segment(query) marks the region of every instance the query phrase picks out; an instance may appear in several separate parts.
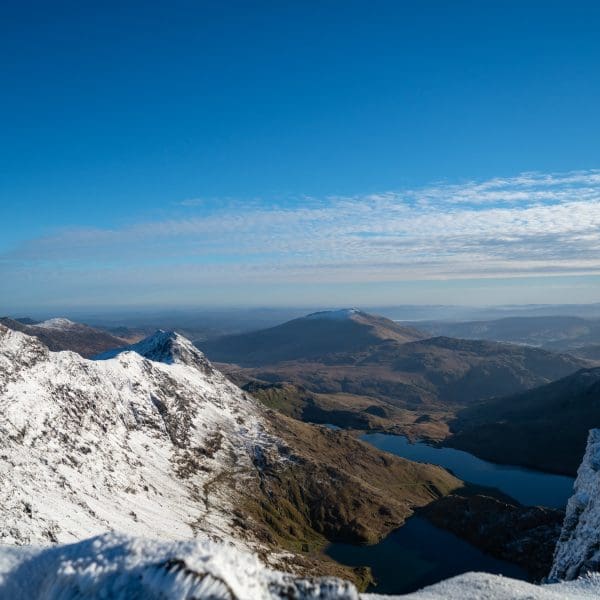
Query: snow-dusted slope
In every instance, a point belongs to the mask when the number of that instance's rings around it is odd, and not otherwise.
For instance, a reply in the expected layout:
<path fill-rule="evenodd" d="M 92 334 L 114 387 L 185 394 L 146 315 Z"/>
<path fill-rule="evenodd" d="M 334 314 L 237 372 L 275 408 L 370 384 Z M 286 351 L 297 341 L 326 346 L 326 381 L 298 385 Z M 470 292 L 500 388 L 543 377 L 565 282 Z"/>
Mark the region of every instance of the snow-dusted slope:
<path fill-rule="evenodd" d="M 574 487 L 574 493 L 568 503 L 562 532 L 556 549 L 553 567 L 549 579 L 556 580 L 566 579 L 571 580 L 591 571 L 600 571 L 600 429 L 592 429 L 589 434 L 586 452 L 578 471 L 578 475 Z"/>
<path fill-rule="evenodd" d="M 537 585 L 501 576 L 484 573 L 467 573 L 425 588 L 417 592 L 400 597 L 404 600 L 597 600 L 600 596 L 600 577 L 583 578 L 576 581 L 545 585 Z M 394 597 L 367 594 L 362 596 L 363 600 L 373 600 L 384 598 L 390 600 Z"/>
<path fill-rule="evenodd" d="M 80 600 L 102 598 L 117 600 L 143 599 L 148 600 L 249 600 L 286 599 L 357 600 L 361 597 L 351 584 L 335 578 L 305 579 L 265 568 L 253 555 L 226 544 L 207 541 L 169 542 L 154 542 L 112 534 L 105 535 L 75 544 L 44 549 L 0 547 L 0 598 L 14 600 Z M 588 579 L 562 584 L 539 586 L 483 573 L 469 573 L 437 584 L 403 598 L 413 600 L 593 600 L 600 594 L 600 579 Z M 363 600 L 390 597 L 365 594 Z"/>
<path fill-rule="evenodd" d="M 272 440 L 264 429 L 257 404 L 215 370 L 191 343 L 180 336 L 159 332 L 137 347 L 149 358 L 128 350 L 108 360 L 89 361 L 72 352 L 51 352 L 36 339 L 0 326 L 0 544 L 19 544 L 73 541 L 113 529 L 132 534 L 172 539 L 190 537 L 201 531 L 227 540 L 230 536 L 230 512 L 235 486 L 244 485 L 244 474 L 253 468 L 253 455 L 271 446 Z"/>

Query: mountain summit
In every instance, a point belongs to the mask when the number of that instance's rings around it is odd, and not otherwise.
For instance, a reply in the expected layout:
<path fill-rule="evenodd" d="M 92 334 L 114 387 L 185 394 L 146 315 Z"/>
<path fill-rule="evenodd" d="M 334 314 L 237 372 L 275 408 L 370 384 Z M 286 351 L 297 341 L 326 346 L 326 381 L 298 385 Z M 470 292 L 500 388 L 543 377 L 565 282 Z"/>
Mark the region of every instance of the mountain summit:
<path fill-rule="evenodd" d="M 227 336 L 202 342 L 201 346 L 212 361 L 235 363 L 246 366 L 253 366 L 302 359 L 313 359 L 336 353 L 359 352 L 388 340 L 398 343 L 404 343 L 422 339 L 426 336 L 412 327 L 405 327 L 387 318 L 366 313 L 354 308 L 317 312 L 292 320 L 271 328 L 247 333 Z"/>
<path fill-rule="evenodd" d="M 167 364 L 181 364 L 198 368 L 206 372 L 213 370 L 202 352 L 187 339 L 176 332 L 170 331 L 157 330 L 154 334 L 136 343 L 105 352 L 96 356 L 95 360 L 105 360 L 113 358 L 126 352 L 134 352 L 150 360 Z"/>

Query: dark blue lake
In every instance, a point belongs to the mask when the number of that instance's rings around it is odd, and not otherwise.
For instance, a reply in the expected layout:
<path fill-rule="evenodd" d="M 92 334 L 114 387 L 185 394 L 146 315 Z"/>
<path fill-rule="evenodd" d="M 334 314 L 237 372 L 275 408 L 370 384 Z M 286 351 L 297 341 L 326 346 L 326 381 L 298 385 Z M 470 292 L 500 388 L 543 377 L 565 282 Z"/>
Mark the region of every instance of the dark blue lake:
<path fill-rule="evenodd" d="M 370 546 L 361 546 L 339 543 L 331 544 L 326 551 L 329 556 L 348 566 L 370 566 L 378 584 L 369 591 L 381 593 L 408 593 L 446 578 L 470 571 L 483 571 L 520 579 L 527 579 L 527 573 L 519 567 L 486 554 L 448 531 L 437 528 L 421 517 L 413 516 L 400 528 L 376 545 Z M 436 464 L 449 469 L 462 480 L 483 486 L 496 488 L 524 505 L 540 505 L 563 508 L 571 495 L 574 479 L 514 466 L 494 464 L 480 459 L 466 452 L 450 448 L 434 447 L 422 442 L 411 443 L 403 436 L 375 433 L 362 435 L 361 439 L 380 449 L 414 461 Z"/>
<path fill-rule="evenodd" d="M 410 517 L 402 527 L 392 533 L 380 543 L 372 546 L 359 546 L 341 543 L 331 544 L 327 550 L 327 555 L 343 564 L 353 566 L 370 566 L 378 584 L 367 590 L 378 593 L 399 594 L 412 592 L 422 587 L 468 571 L 483 571 L 520 579 L 527 579 L 527 573 L 518 566 L 491 557 L 451 533 L 433 526 L 426 520 L 420 517 Z"/>
<path fill-rule="evenodd" d="M 406 437 L 388 434 L 374 433 L 362 435 L 360 439 L 380 449 L 414 461 L 437 464 L 451 471 L 460 479 L 476 484 L 496 488 L 524 505 L 541 505 L 556 508 L 564 508 L 569 498 L 572 494 L 574 479 L 566 476 L 551 474 L 525 468 L 507 465 L 501 465 L 482 460 L 464 451 L 443 447 L 434 447 L 422 442 L 410 443 Z"/>

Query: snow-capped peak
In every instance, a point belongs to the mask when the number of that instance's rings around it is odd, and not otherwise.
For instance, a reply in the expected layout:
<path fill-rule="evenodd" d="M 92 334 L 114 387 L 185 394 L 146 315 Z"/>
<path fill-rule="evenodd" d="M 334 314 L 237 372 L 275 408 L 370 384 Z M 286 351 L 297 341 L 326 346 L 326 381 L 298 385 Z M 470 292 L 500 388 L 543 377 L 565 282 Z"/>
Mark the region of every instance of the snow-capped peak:
<path fill-rule="evenodd" d="M 49 319 L 37 324 L 36 327 L 40 327 L 50 329 L 70 329 L 78 326 L 78 324 L 66 318 L 60 317 Z"/>
<path fill-rule="evenodd" d="M 37 339 L 0 326 L 0 545 L 73 541 L 114 529 L 133 534 L 163 538 L 189 538 L 202 532 L 232 541 L 232 506 L 238 490 L 254 470 L 255 452 L 278 452 L 275 439 L 268 433 L 259 405 L 214 369 L 199 369 L 193 360 L 206 360 L 185 337 L 160 332 L 144 341 L 139 350 L 149 354 L 149 360 L 132 351 L 112 359 L 90 361 L 73 352 L 51 352 Z"/>
<path fill-rule="evenodd" d="M 105 352 L 95 357 L 96 360 L 104 360 L 113 358 L 125 352 L 134 352 L 150 360 L 167 364 L 183 364 L 196 367 L 206 372 L 212 369 L 209 362 L 201 351 L 195 347 L 190 340 L 173 331 L 157 330 L 155 333 L 134 344 Z"/>
<path fill-rule="evenodd" d="M 342 309 L 326 311 L 321 311 L 309 314 L 304 318 L 309 319 L 318 319 L 341 320 L 349 319 L 356 315 L 361 313 L 360 309 L 354 308 L 346 308 Z"/>

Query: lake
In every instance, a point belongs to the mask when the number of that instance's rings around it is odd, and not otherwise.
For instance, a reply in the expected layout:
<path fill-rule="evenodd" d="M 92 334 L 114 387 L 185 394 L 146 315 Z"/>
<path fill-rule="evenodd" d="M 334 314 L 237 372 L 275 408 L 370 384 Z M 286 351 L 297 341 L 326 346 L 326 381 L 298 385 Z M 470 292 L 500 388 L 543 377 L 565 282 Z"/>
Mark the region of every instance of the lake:
<path fill-rule="evenodd" d="M 379 584 L 368 591 L 380 593 L 408 593 L 446 578 L 470 571 L 483 571 L 520 579 L 528 579 L 527 573 L 519 567 L 486 554 L 450 532 L 437 528 L 421 517 L 413 516 L 400 528 L 396 530 L 379 543 L 371 546 L 359 546 L 341 543 L 331 544 L 326 551 L 329 556 L 348 566 L 370 566 Z M 411 443 L 406 437 L 389 434 L 372 433 L 362 435 L 360 439 L 380 449 L 414 461 L 436 464 L 446 468 L 462 480 L 483 486 L 496 488 L 524 505 L 540 505 L 563 509 L 571 494 L 574 482 L 572 478 L 509 465 L 501 465 L 482 460 L 466 452 L 450 448 L 431 446 L 423 442 Z"/>
<path fill-rule="evenodd" d="M 363 435 L 359 438 L 380 449 L 417 462 L 425 462 L 439 465 L 447 469 L 464 481 L 484 486 L 496 488 L 524 505 L 540 505 L 556 508 L 564 508 L 573 490 L 574 478 L 558 475 L 515 466 L 495 464 L 478 458 L 467 452 L 447 447 L 435 447 L 422 442 L 411 443 L 406 437 L 390 434 L 372 433 Z"/>
<path fill-rule="evenodd" d="M 413 516 L 400 528 L 394 531 L 379 543 L 371 546 L 360 546 L 342 543 L 331 544 L 325 552 L 332 558 L 343 564 L 351 566 L 370 566 L 378 584 L 367 590 L 372 592 L 394 594 L 408 593 L 446 578 L 470 571 L 483 571 L 524 580 L 528 578 L 526 572 L 518 566 L 495 558 L 482 552 L 475 547 L 447 531 L 437 528 L 421 517 Z"/>

